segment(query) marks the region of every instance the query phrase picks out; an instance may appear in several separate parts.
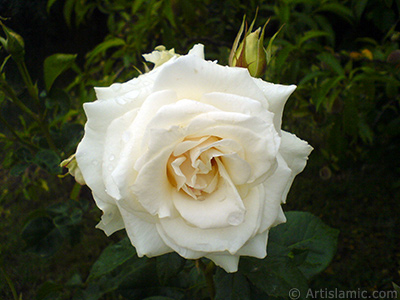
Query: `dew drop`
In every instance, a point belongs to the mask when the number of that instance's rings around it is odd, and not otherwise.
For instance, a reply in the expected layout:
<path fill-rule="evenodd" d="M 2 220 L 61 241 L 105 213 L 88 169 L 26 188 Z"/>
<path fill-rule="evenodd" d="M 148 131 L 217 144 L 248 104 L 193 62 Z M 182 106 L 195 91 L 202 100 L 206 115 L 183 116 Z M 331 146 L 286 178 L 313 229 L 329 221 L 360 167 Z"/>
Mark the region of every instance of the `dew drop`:
<path fill-rule="evenodd" d="M 244 219 L 244 214 L 241 212 L 232 212 L 228 217 L 228 223 L 233 226 L 236 226 L 242 223 Z"/>
<path fill-rule="evenodd" d="M 128 100 L 133 100 L 139 96 L 140 92 L 138 90 L 134 90 L 130 92 L 123 96 Z"/>
<path fill-rule="evenodd" d="M 109 165 L 108 168 L 109 171 L 112 171 L 113 170 L 113 166 L 111 165 Z"/>
<path fill-rule="evenodd" d="M 109 160 L 112 161 L 116 158 L 115 157 L 114 155 L 110 155 Z"/>
<path fill-rule="evenodd" d="M 116 97 L 116 102 L 121 105 L 124 105 L 126 103 L 126 99 L 125 101 L 124 97 L 118 97 L 117 99 Z"/>

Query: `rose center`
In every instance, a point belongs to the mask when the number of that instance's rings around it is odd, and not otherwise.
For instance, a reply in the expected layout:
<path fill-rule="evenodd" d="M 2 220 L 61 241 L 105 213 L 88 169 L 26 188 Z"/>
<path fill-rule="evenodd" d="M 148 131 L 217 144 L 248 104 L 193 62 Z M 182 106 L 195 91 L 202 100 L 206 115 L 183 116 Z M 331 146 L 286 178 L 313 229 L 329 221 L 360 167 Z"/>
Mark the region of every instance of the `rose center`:
<path fill-rule="evenodd" d="M 182 191 L 197 200 L 205 200 L 205 194 L 209 194 L 216 190 L 219 180 L 219 174 L 217 161 L 221 155 L 220 150 L 215 147 L 215 143 L 219 141 L 219 138 L 212 136 L 206 136 L 208 137 L 194 138 L 187 138 L 179 144 L 170 156 L 167 165 L 167 176 L 172 186 L 176 187 L 178 191 Z"/>

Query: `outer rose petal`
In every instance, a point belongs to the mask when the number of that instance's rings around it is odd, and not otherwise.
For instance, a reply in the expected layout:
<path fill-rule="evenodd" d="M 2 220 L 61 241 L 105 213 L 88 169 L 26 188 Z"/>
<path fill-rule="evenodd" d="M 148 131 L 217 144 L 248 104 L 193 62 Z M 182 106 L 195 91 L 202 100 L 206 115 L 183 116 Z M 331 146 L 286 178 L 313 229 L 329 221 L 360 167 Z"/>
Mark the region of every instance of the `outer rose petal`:
<path fill-rule="evenodd" d="M 189 55 L 178 58 L 173 64 L 165 65 L 156 80 L 154 86 L 154 91 L 168 89 L 172 89 L 177 92 L 178 99 L 185 99 L 200 100 L 203 94 L 214 92 L 228 93 L 250 98 L 261 102 L 265 108 L 268 108 L 268 103 L 263 94 L 246 69 L 242 68 L 233 68 L 220 66 L 212 62 L 201 59 L 193 55 Z"/>
<path fill-rule="evenodd" d="M 141 257 L 145 255 L 149 257 L 158 256 L 167 253 L 172 252 L 172 249 L 165 244 L 160 237 L 156 229 L 156 224 L 148 220 L 148 216 L 143 216 L 139 213 L 135 214 L 132 214 L 120 206 L 120 210 L 122 215 L 126 230 L 131 241 L 134 246 L 135 246 L 138 256 Z"/>
<path fill-rule="evenodd" d="M 294 85 L 289 85 L 291 86 L 270 83 L 260 79 L 252 78 L 257 85 L 263 92 L 268 101 L 269 105 L 269 110 L 275 114 L 274 119 L 274 124 L 277 131 L 280 132 L 281 126 L 282 117 L 284 106 L 286 102 L 289 97 L 294 91 L 297 87 Z"/>
<path fill-rule="evenodd" d="M 205 257 L 210 259 L 211 260 L 217 265 L 223 268 L 225 271 L 230 273 L 235 272 L 238 270 L 239 256 L 235 255 L 230 255 L 229 253 L 223 254 L 214 253 L 210 253 L 210 254 L 205 255 Z"/>
<path fill-rule="evenodd" d="M 117 207 L 114 200 L 106 191 L 105 183 L 102 176 L 103 170 L 103 163 L 104 147 L 106 136 L 106 132 L 112 121 L 130 111 L 140 106 L 149 94 L 154 81 L 154 78 L 161 68 L 122 84 L 115 84 L 108 88 L 97 88 L 96 93 L 99 100 L 89 103 L 84 103 L 84 109 L 87 116 L 88 120 L 85 126 L 85 134 L 77 149 L 76 155 L 76 159 L 84 179 L 86 183 L 95 194 L 94 196 L 97 206 L 105 212 L 99 227 L 106 231 L 107 234 L 111 234 L 116 230 L 121 229 L 121 223 L 116 216 Z"/>
<path fill-rule="evenodd" d="M 293 134 L 283 131 L 282 132 L 282 141 L 280 149 L 280 153 L 285 161 L 292 172 L 287 184 L 283 198 L 286 199 L 286 195 L 288 194 L 290 187 L 296 175 L 303 171 L 304 167 L 305 168 L 308 157 L 313 149 L 308 143 L 298 138 Z"/>

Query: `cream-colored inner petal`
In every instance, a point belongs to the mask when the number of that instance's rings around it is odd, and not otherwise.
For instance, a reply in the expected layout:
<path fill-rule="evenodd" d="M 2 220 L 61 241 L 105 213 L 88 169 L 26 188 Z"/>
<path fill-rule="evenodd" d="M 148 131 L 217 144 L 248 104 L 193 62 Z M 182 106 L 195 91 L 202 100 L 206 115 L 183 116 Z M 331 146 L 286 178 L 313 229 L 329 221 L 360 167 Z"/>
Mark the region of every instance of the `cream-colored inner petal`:
<path fill-rule="evenodd" d="M 219 179 L 218 165 L 214 159 L 226 154 L 216 147 L 221 138 L 213 136 L 205 136 L 207 137 L 188 138 L 178 145 L 169 158 L 167 166 L 167 175 L 170 182 L 178 191 L 182 191 L 196 200 L 204 200 L 206 195 L 214 192 L 218 185 Z"/>

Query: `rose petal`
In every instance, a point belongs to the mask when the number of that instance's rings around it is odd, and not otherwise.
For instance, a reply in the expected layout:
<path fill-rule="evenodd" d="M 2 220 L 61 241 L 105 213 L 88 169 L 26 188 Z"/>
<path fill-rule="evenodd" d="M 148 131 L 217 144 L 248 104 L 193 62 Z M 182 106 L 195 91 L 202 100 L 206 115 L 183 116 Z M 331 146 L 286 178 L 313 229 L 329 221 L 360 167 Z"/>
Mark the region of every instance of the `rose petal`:
<path fill-rule="evenodd" d="M 289 97 L 294 91 L 297 87 L 294 85 L 288 85 L 290 86 L 285 85 L 275 84 L 268 82 L 264 81 L 260 79 L 252 78 L 257 85 L 262 91 L 267 99 L 269 104 L 269 110 L 274 113 L 274 123 L 276 129 L 280 134 L 282 117 L 284 106 L 286 102 Z"/>
<path fill-rule="evenodd" d="M 249 240 L 237 253 L 237 255 L 244 256 L 249 256 L 256 257 L 261 259 L 266 257 L 267 253 L 267 243 L 268 235 L 269 231 L 267 230 L 263 232 L 258 234 Z"/>
<path fill-rule="evenodd" d="M 210 253 L 206 255 L 205 256 L 205 257 L 210 259 L 211 260 L 218 266 L 219 266 L 225 270 L 226 272 L 231 273 L 236 272 L 238 269 L 239 260 L 239 256 L 227 254 L 226 255 L 222 254 L 214 253 Z"/>
<path fill-rule="evenodd" d="M 286 196 L 286 188 L 288 183 L 291 179 L 292 173 L 283 159 L 279 154 L 278 157 L 278 166 L 274 173 L 263 183 L 264 188 L 266 192 L 263 200 L 264 204 L 264 210 L 263 215 L 262 224 L 260 228 L 260 233 L 268 229 L 277 224 L 276 220 L 279 219 L 281 220 L 282 215 L 280 214 L 281 208 L 281 203 L 285 202 Z"/>
<path fill-rule="evenodd" d="M 200 100 L 203 94 L 214 92 L 222 92 L 247 97 L 261 102 L 264 107 L 268 108 L 268 103 L 263 94 L 245 68 L 234 68 L 224 67 L 202 59 L 193 55 L 179 57 L 173 64 L 165 65 L 158 75 L 154 85 L 154 91 L 158 91 L 166 89 L 172 89 L 177 92 L 178 99 L 183 99 Z"/>
<path fill-rule="evenodd" d="M 271 112 L 264 108 L 261 102 L 247 97 L 232 94 L 217 92 L 211 92 L 203 95 L 199 101 L 206 104 L 211 105 L 223 111 L 228 112 L 235 112 L 252 116 L 257 117 L 267 122 L 273 119 L 273 115 Z"/>
<path fill-rule="evenodd" d="M 200 44 L 195 44 L 197 45 L 194 45 L 192 49 L 187 53 L 190 55 L 194 55 L 202 59 L 206 58 L 204 56 L 204 45 Z"/>
<path fill-rule="evenodd" d="M 292 170 L 291 176 L 287 183 L 283 198 L 286 199 L 287 194 L 294 179 L 296 175 L 303 171 L 304 167 L 305 168 L 308 157 L 313 149 L 308 143 L 300 139 L 293 134 L 289 133 L 285 131 L 282 131 L 282 141 L 280 149 L 280 153 L 290 169 Z"/>
<path fill-rule="evenodd" d="M 216 159 L 222 177 L 219 183 L 217 190 L 210 194 L 205 195 L 202 201 L 192 199 L 191 197 L 182 192 L 174 191 L 172 195 L 174 204 L 177 210 L 186 221 L 195 226 L 202 229 L 217 228 L 232 226 L 237 226 L 243 222 L 245 214 L 245 208 L 239 194 L 238 194 L 234 185 L 231 181 L 222 164 L 218 159 Z"/>
<path fill-rule="evenodd" d="M 115 169 L 118 163 L 120 158 L 120 154 L 124 145 L 124 141 L 123 136 L 127 127 L 129 127 L 136 117 L 138 112 L 138 108 L 128 112 L 122 116 L 114 120 L 109 126 L 107 130 L 104 146 L 104 152 L 102 162 L 103 178 L 105 185 L 107 193 L 117 200 L 122 197 L 120 191 L 118 187 L 113 180 L 112 173 Z"/>
<path fill-rule="evenodd" d="M 225 228 L 205 229 L 197 228 L 184 221 L 181 217 L 171 218 L 163 218 L 159 220 L 160 222 L 158 228 L 159 232 L 166 244 L 180 254 L 181 256 L 186 257 L 181 249 L 189 249 L 193 251 L 206 252 L 218 252 L 229 251 L 229 253 L 234 254 L 252 237 L 255 235 L 259 227 L 259 216 L 262 212 L 260 208 L 263 195 L 259 193 L 264 191 L 262 187 L 256 187 L 251 189 L 246 198 L 242 200 L 245 207 L 246 213 L 244 221 L 240 224 L 236 226 L 230 226 Z"/>
<path fill-rule="evenodd" d="M 139 257 L 145 256 L 151 257 L 161 255 L 167 253 L 172 252 L 172 249 L 165 244 L 158 233 L 156 227 L 155 222 L 151 222 L 148 215 L 143 215 L 144 220 L 141 218 L 141 214 L 133 214 L 129 212 L 123 208 L 120 209 L 125 226 L 128 236 L 135 247 Z"/>
<path fill-rule="evenodd" d="M 116 205 L 106 204 L 101 207 L 98 207 L 104 212 L 101 218 L 101 220 L 96 226 L 96 228 L 102 229 L 106 234 L 108 236 L 115 232 L 124 228 L 125 226 L 122 218 L 118 208 Z M 95 194 L 93 194 L 96 203 L 100 201 L 95 199 L 97 198 Z"/>

